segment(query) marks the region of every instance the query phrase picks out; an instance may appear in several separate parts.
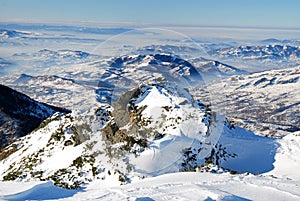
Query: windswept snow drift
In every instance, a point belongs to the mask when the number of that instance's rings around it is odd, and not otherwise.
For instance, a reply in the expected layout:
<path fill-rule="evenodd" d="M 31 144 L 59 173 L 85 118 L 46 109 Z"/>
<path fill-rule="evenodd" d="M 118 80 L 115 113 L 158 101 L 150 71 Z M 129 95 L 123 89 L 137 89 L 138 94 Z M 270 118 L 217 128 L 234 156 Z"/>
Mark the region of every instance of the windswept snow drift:
<path fill-rule="evenodd" d="M 115 200 L 150 201 L 154 200 L 158 201 L 163 200 L 225 200 L 258 200 L 265 201 L 277 199 L 278 200 L 292 201 L 299 200 L 300 196 L 299 189 L 299 182 L 288 180 L 277 179 L 273 177 L 246 175 L 236 175 L 222 174 L 220 175 L 208 173 L 173 173 L 147 179 L 122 186 L 110 186 L 100 181 L 93 182 L 83 190 L 65 190 L 54 186 L 49 183 L 28 183 L 26 187 L 22 186 L 16 182 L 4 182 L 0 184 L 1 194 L 0 199 L 13 201 L 22 200 L 70 200 L 74 201 L 89 200 Z"/>

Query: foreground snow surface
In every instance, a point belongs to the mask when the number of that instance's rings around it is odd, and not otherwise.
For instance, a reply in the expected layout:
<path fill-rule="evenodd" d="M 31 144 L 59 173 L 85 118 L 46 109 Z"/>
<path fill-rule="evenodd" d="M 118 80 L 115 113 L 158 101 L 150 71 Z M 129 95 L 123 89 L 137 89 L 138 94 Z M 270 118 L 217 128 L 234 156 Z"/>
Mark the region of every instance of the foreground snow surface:
<path fill-rule="evenodd" d="M 129 184 L 120 186 L 119 183 L 112 179 L 102 180 L 96 180 L 88 184 L 82 190 L 67 190 L 54 186 L 52 182 L 0 182 L 0 200 L 16 201 L 31 200 L 92 200 L 134 200 L 138 201 L 165 200 L 263 200 L 300 200 L 300 176 L 299 178 L 300 161 L 299 157 L 300 151 L 300 133 L 297 132 L 276 140 L 278 147 L 274 159 L 272 170 L 268 171 L 261 175 L 245 174 L 238 174 L 232 175 L 228 173 L 222 173 L 218 174 L 193 172 L 165 174 L 160 176 L 145 179 L 137 181 L 136 180 Z M 254 142 L 248 141 L 252 147 L 253 153 L 260 152 L 261 148 L 254 146 Z M 259 158 L 247 162 L 249 167 L 256 167 Z M 232 141 L 233 144 L 237 143 L 241 146 L 240 142 Z M 241 149 L 238 153 L 243 156 Z M 262 144 L 258 140 L 257 145 Z"/>
<path fill-rule="evenodd" d="M 40 183 L 33 183 L 4 182 L 0 184 L 1 200 L 8 200 L 12 201 L 21 200 L 108 200 L 133 200 L 140 201 L 163 200 L 300 200 L 299 182 L 288 179 L 280 179 L 269 176 L 241 175 L 202 173 L 174 173 L 134 182 L 128 185 L 118 186 L 111 185 L 99 181 L 95 181 L 82 190 L 67 190 L 56 187 L 50 182 Z"/>

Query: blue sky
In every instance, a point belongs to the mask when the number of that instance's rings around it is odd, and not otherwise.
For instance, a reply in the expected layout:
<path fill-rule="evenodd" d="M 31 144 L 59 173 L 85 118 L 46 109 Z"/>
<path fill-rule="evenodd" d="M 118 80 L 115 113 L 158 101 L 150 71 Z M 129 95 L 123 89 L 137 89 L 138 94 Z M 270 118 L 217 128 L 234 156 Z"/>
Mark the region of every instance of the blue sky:
<path fill-rule="evenodd" d="M 300 28 L 300 0 L 179 0 L 89 0 L 0 0 L 0 21 L 46 22 L 51 22 L 64 21 L 68 22 L 89 21 L 104 23 L 120 23 L 125 22 L 159 24 L 186 25 L 225 26 L 263 27 L 292 28 Z"/>

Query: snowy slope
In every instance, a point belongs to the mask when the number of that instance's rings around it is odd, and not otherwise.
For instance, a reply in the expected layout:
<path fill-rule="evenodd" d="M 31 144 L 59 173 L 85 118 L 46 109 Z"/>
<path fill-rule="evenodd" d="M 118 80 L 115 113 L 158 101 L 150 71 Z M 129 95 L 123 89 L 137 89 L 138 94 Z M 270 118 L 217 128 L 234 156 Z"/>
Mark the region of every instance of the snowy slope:
<path fill-rule="evenodd" d="M 279 140 L 278 139 L 279 146 L 280 145 L 276 152 L 274 165 L 274 169 L 267 173 L 270 174 L 276 175 L 289 179 L 293 179 L 298 181 L 299 183 L 300 179 L 300 176 L 298 171 L 300 167 L 299 155 L 300 153 L 300 132 L 295 132 L 293 133 L 288 135 Z"/>
<path fill-rule="evenodd" d="M 39 126 L 41 122 L 52 115 L 57 112 L 63 113 L 67 113 L 72 112 L 69 110 L 52 106 L 47 104 L 36 101 L 27 96 L 8 87 L 0 84 L 0 140 L 1 138 L 0 146 L 0 150 L 13 142 L 18 138 L 26 135 Z"/>
<path fill-rule="evenodd" d="M 164 174 L 164 175 L 132 182 L 133 183 L 121 186 L 109 180 L 96 180 L 88 185 L 83 190 L 66 190 L 56 187 L 50 182 L 4 182 L 0 183 L 0 199 L 3 200 L 64 200 L 163 200 L 168 199 L 172 200 L 176 199 L 183 200 L 204 200 L 208 199 L 217 200 L 300 200 L 299 188 L 300 180 L 298 171 L 299 167 L 300 137 L 299 133 L 295 133 L 282 139 L 275 140 L 280 145 L 275 157 L 274 169 L 264 175 L 241 174 L 233 175 L 226 173 L 221 174 L 192 172 L 188 173 L 182 173 Z M 259 152 L 256 148 L 252 147 L 250 152 L 256 151 Z"/>
<path fill-rule="evenodd" d="M 130 200 L 134 201 L 169 200 L 257 200 L 261 201 L 274 200 L 279 200 L 294 201 L 299 200 L 300 196 L 299 191 L 299 183 L 288 180 L 278 179 L 271 177 L 248 175 L 234 175 L 224 174 L 220 175 L 207 173 L 174 173 L 147 179 L 122 186 L 111 186 L 104 182 L 98 181 L 91 184 L 81 191 L 71 190 L 66 190 L 53 186 L 50 182 L 42 183 L 30 183 L 26 184 L 14 182 L 5 182 L 0 184 L 2 190 L 0 199 L 13 201 L 20 200 L 70 200 L 74 201 L 85 200 Z"/>
<path fill-rule="evenodd" d="M 24 181 L 33 180 L 53 180 L 55 184 L 67 188 L 78 188 L 82 181 L 88 182 L 91 178 L 95 178 L 95 173 L 102 173 L 101 167 L 94 166 L 94 158 L 89 151 L 91 145 L 93 141 L 87 142 L 92 135 L 98 136 L 101 127 L 105 121 L 104 117 L 97 115 L 96 107 L 92 109 L 84 115 L 67 114 L 67 115 L 56 114 L 47 119 L 36 129 L 31 134 L 24 137 L 15 142 L 2 151 L 0 155 L 7 153 L 5 158 L 0 161 L 1 177 L 4 180 L 20 180 Z M 14 148 L 13 152 L 9 151 Z"/>
<path fill-rule="evenodd" d="M 222 113 L 231 118 L 235 123 L 253 131 L 258 134 L 268 136 L 283 136 L 291 132 L 298 131 L 300 130 L 299 112 L 300 68 L 297 67 L 287 69 L 266 71 L 259 73 L 255 73 L 247 75 L 241 75 L 235 76 L 225 79 L 221 82 L 209 84 L 203 91 L 198 91 L 197 96 L 200 99 L 205 102 L 210 102 L 215 110 Z"/>
<path fill-rule="evenodd" d="M 259 177 L 251 175 L 247 176 L 244 175 L 234 176 L 226 174 L 220 175 L 205 173 L 178 173 L 174 174 L 169 174 L 145 180 L 124 186 L 111 188 L 99 191 L 97 187 L 100 185 L 94 184 L 87 188 L 87 193 L 79 193 L 68 200 L 80 200 L 83 196 L 87 196 L 89 199 L 98 200 L 170 200 L 274 200 L 295 200 L 299 199 L 299 187 L 293 182 L 286 180 L 284 181 L 275 179 L 268 177 Z"/>

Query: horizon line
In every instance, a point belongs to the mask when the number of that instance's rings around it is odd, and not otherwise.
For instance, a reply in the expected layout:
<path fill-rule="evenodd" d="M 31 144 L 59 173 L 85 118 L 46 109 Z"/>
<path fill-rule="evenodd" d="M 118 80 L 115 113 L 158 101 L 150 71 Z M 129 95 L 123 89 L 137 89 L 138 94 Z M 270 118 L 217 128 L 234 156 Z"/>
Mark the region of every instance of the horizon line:
<path fill-rule="evenodd" d="M 58 20 L 48 21 L 31 20 L 21 19 L 16 19 L 12 20 L 0 20 L 0 24 L 4 25 L 33 25 L 40 26 L 45 25 L 54 26 L 58 26 L 89 27 L 95 27 L 95 26 L 99 27 L 103 26 L 108 27 L 106 26 L 115 27 L 155 27 L 153 26 L 162 27 L 182 27 L 205 28 L 231 28 L 242 29 L 275 30 L 300 30 L 300 27 L 289 27 L 267 26 L 253 26 L 231 25 L 218 25 L 196 24 L 185 24 L 163 23 L 157 23 L 135 22 L 124 22 L 126 21 L 118 22 L 107 22 L 109 21 L 103 22 L 86 20 L 86 21 L 82 20 L 74 21 L 62 21 Z"/>

